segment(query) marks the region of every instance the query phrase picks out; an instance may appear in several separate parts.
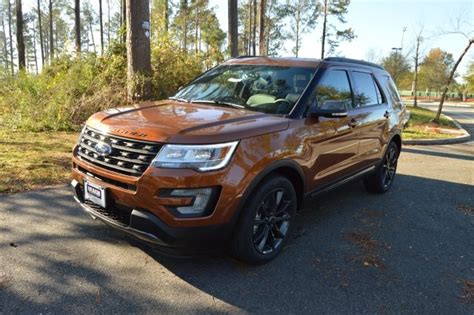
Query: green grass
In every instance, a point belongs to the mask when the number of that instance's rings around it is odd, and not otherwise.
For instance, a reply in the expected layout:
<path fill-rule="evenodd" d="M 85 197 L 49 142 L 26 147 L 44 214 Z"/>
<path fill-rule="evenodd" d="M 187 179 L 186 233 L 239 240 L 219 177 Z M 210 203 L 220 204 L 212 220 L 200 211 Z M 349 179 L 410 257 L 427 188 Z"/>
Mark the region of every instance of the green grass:
<path fill-rule="evenodd" d="M 0 130 L 0 193 L 11 193 L 40 188 L 45 186 L 57 184 L 66 183 L 70 177 L 70 172 L 71 154 L 73 146 L 78 137 L 78 133 L 66 132 L 13 132 Z"/>
<path fill-rule="evenodd" d="M 406 107 L 411 113 L 410 119 L 408 123 L 408 127 L 403 131 L 403 139 L 442 139 L 456 137 L 456 134 L 448 133 L 443 133 L 443 129 L 457 130 L 458 129 L 452 120 L 441 114 L 439 125 L 432 122 L 435 117 L 436 113 L 430 110 L 424 108 L 409 106 Z"/>

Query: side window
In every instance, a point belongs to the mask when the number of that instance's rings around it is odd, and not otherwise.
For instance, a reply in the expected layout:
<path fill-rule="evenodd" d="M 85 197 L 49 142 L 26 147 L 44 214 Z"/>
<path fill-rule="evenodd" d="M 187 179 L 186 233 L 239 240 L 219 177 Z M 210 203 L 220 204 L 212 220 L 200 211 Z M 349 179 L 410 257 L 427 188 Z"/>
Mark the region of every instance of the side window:
<path fill-rule="evenodd" d="M 401 100 L 397 89 L 394 82 L 393 81 L 389 76 L 384 76 L 386 86 L 391 100 L 394 106 L 400 108 L 401 106 Z"/>
<path fill-rule="evenodd" d="M 330 106 L 331 101 L 338 101 L 343 102 L 345 107 L 348 109 L 352 107 L 352 94 L 347 72 L 343 70 L 329 70 L 324 76 L 318 84 L 311 98 L 311 106 L 317 106 L 321 108 L 324 104 Z"/>
<path fill-rule="evenodd" d="M 383 103 L 382 95 L 377 84 L 374 80 L 372 74 L 368 73 L 353 71 L 352 74 L 356 88 L 355 101 L 356 99 L 356 106 L 367 106 L 381 104 Z"/>

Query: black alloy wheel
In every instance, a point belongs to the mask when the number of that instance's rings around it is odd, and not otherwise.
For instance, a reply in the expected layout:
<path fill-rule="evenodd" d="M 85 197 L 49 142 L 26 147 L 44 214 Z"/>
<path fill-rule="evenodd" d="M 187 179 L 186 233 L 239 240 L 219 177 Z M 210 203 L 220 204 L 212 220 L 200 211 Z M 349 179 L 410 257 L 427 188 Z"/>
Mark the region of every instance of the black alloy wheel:
<path fill-rule="evenodd" d="M 296 214 L 297 204 L 297 197 L 296 192 L 290 180 L 283 176 L 277 175 L 272 175 L 259 184 L 250 194 L 244 205 L 240 218 L 235 230 L 232 240 L 232 255 L 236 258 L 247 263 L 254 264 L 260 264 L 268 262 L 277 256 L 283 249 L 291 233 L 291 221 Z"/>
<path fill-rule="evenodd" d="M 253 228 L 253 241 L 257 251 L 264 255 L 272 252 L 281 246 L 289 230 L 291 216 L 289 212 L 291 203 L 291 200 L 285 190 L 277 188 L 267 194 L 267 195 L 261 203 L 259 208 L 257 209 Z"/>

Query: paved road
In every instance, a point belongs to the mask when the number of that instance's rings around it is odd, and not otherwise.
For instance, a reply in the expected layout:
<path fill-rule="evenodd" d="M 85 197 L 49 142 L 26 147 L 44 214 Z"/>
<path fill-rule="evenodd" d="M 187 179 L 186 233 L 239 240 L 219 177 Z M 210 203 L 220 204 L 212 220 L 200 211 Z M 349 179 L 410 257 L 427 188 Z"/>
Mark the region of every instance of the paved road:
<path fill-rule="evenodd" d="M 121 234 L 86 216 L 74 203 L 66 187 L 56 187 L 40 191 L 0 197 L 0 313 L 95 313 L 138 312 L 149 313 L 187 311 L 203 313 L 219 312 L 300 313 L 368 313 L 423 312 L 473 314 L 474 301 L 463 299 L 463 280 L 474 280 L 474 215 L 474 145 L 470 143 L 449 146 L 406 147 L 401 157 L 398 175 L 392 191 L 382 196 L 367 194 L 360 183 L 350 184 L 310 202 L 296 220 L 297 232 L 280 257 L 267 265 L 256 267 L 244 266 L 221 255 L 176 259 L 164 257 L 125 239 Z M 472 108 L 462 109 L 450 107 L 446 110 L 467 116 L 464 122 L 472 132 Z"/>

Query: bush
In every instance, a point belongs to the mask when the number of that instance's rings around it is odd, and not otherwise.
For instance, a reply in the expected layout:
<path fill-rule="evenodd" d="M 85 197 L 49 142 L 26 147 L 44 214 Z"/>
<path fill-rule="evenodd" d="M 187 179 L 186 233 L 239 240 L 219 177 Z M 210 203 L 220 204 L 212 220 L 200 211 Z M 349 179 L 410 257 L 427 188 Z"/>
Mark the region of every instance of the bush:
<path fill-rule="evenodd" d="M 99 57 L 94 54 L 83 54 L 80 58 L 64 55 L 59 57 L 38 75 L 21 73 L 12 78 L 7 72 L 0 72 L 0 128 L 34 131 L 59 130 L 77 130 L 82 123 L 92 114 L 103 109 L 125 105 L 127 101 L 126 76 L 126 55 L 124 46 L 118 43 L 111 46 L 108 54 Z M 152 83 L 155 99 L 162 99 L 173 93 L 181 86 L 202 72 L 204 57 L 182 52 L 166 38 L 152 45 L 152 64 L 153 72 Z"/>

